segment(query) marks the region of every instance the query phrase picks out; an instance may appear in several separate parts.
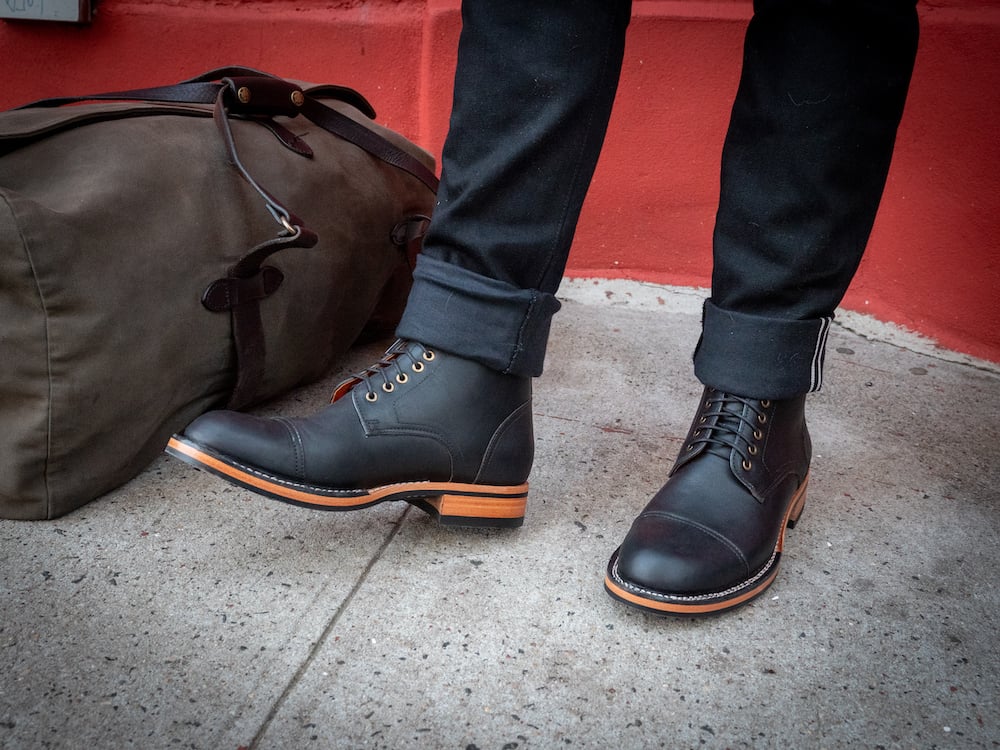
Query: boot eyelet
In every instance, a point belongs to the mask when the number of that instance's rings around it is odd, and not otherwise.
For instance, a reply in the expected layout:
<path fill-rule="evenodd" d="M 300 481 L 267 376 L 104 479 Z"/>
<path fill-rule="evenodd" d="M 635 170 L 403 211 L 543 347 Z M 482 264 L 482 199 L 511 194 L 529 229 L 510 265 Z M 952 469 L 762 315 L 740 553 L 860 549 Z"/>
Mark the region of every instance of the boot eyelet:
<path fill-rule="evenodd" d="M 434 352 L 429 350 L 425 350 L 422 355 L 423 359 L 429 362 L 434 360 L 436 356 Z"/>
<path fill-rule="evenodd" d="M 760 403 L 763 408 L 769 408 L 771 405 L 771 401 L 769 400 L 762 400 Z"/>
<path fill-rule="evenodd" d="M 382 389 L 387 393 L 391 393 L 395 388 L 395 386 L 391 383 L 387 382 L 382 385 Z"/>
<path fill-rule="evenodd" d="M 753 436 L 756 440 L 760 440 L 763 436 L 763 432 L 760 430 L 754 430 L 753 432 Z"/>
<path fill-rule="evenodd" d="M 368 401 L 373 403 L 377 401 L 378 397 L 377 393 L 370 391 L 366 393 L 365 398 Z"/>
<path fill-rule="evenodd" d="M 742 465 L 743 469 L 747 471 L 751 470 L 752 466 L 751 462 L 747 460 L 743 460 Z"/>
<path fill-rule="evenodd" d="M 757 420 L 760 424 L 764 424 L 768 421 L 766 415 L 760 414 L 757 415 Z"/>
<path fill-rule="evenodd" d="M 409 380 L 408 376 L 404 373 L 398 373 L 395 378 L 396 382 L 400 384 L 404 384 Z"/>
<path fill-rule="evenodd" d="M 699 420 L 699 423 L 702 424 L 706 422 L 707 421 L 707 417 L 702 416 Z"/>
<path fill-rule="evenodd" d="M 754 445 L 750 445 L 749 447 L 748 445 L 748 451 L 752 456 L 756 456 L 758 452 L 758 448 Z"/>
<path fill-rule="evenodd" d="M 694 445 L 692 444 L 688 444 L 690 445 L 686 446 L 686 452 L 690 452 L 694 449 Z"/>
<path fill-rule="evenodd" d="M 422 362 L 417 361 L 412 364 L 411 368 L 414 372 L 418 373 L 424 371 L 424 366 Z"/>

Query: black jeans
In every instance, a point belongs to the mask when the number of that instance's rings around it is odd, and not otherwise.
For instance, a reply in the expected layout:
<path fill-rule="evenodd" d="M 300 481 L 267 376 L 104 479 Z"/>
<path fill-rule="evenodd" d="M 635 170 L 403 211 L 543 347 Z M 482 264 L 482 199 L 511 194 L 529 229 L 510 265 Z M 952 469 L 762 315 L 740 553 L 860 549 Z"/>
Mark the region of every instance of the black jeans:
<path fill-rule="evenodd" d="M 834 312 L 858 266 L 880 201 L 915 56 L 918 30 L 915 0 L 757 0 L 746 36 L 742 74 L 723 151 L 721 195 L 715 230 L 712 295 L 705 305 L 702 335 L 695 353 L 695 373 L 703 383 L 744 396 L 781 399 L 820 388 L 826 333 Z M 465 0 L 452 115 L 443 155 L 440 196 L 398 334 L 476 360 L 504 373 L 540 375 L 559 286 L 582 203 L 601 149 L 618 82 L 631 3 L 627 0 Z"/>

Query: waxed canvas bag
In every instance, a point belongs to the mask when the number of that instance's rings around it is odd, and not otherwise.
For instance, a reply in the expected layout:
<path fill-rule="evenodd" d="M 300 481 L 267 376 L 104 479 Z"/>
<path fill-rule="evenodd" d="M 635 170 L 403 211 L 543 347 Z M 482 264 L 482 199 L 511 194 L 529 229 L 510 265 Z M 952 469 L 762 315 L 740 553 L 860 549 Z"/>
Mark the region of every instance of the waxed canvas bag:
<path fill-rule="evenodd" d="M 136 476 L 162 450 L 170 435 L 211 407 L 246 407 L 323 375 L 369 325 L 389 334 L 408 290 L 410 263 L 434 204 L 434 159 L 398 134 L 372 122 L 375 113 L 360 94 L 344 87 L 302 84 L 244 68 L 226 68 L 168 87 L 47 101 L 0 113 L 0 518 L 54 519 Z"/>

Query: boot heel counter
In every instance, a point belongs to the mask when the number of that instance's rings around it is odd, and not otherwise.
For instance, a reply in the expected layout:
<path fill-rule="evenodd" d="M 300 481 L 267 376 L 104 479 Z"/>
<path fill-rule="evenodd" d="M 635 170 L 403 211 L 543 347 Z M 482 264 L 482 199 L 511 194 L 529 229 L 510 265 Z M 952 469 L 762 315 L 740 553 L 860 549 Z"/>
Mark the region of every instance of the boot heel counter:
<path fill-rule="evenodd" d="M 485 452 L 475 482 L 494 485 L 514 485 L 526 482 L 533 463 L 534 443 L 531 403 L 530 398 L 510 414 L 496 429 Z"/>

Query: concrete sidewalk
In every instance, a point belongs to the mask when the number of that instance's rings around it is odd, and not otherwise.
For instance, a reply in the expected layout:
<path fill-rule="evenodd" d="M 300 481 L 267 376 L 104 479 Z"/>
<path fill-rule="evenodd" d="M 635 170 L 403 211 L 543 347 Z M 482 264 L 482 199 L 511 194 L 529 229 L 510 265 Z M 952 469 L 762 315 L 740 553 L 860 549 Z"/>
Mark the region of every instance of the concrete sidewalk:
<path fill-rule="evenodd" d="M 165 456 L 126 486 L 62 519 L 38 523 L 0 522 L 0 742 L 2 748 L 482 748 L 875 748 L 987 748 L 1000 746 L 1000 507 L 1000 369 L 943 352 L 917 352 L 920 341 L 855 316 L 845 318 L 880 335 L 878 342 L 837 325 L 830 336 L 826 386 L 808 408 L 815 452 L 809 496 L 801 522 L 790 533 L 776 585 L 752 604 L 718 619 L 659 620 L 614 604 L 601 589 L 605 563 L 635 515 L 664 480 L 701 394 L 689 364 L 699 325 L 697 294 L 637 283 L 580 281 L 565 284 L 545 375 L 535 384 L 537 454 L 525 527 L 515 531 L 443 530 L 418 510 L 394 504 L 347 514 L 307 510 L 253 496 Z M 362 347 L 331 377 L 260 411 L 307 414 L 326 401 L 335 382 L 378 357 L 384 345 Z"/>

